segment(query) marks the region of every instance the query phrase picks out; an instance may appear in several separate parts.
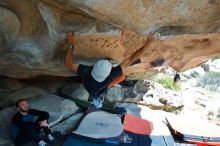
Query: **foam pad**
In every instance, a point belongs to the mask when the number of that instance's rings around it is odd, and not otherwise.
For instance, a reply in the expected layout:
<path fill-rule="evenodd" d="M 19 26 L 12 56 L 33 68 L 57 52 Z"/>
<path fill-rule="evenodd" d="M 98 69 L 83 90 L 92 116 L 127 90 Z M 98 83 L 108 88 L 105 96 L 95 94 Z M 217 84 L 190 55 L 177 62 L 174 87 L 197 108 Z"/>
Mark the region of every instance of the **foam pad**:
<path fill-rule="evenodd" d="M 149 135 L 151 132 L 153 128 L 152 124 L 151 122 L 137 117 L 130 114 L 126 114 L 124 120 L 124 125 L 123 123 L 125 131 L 132 132 L 138 134 L 142 134 Z"/>

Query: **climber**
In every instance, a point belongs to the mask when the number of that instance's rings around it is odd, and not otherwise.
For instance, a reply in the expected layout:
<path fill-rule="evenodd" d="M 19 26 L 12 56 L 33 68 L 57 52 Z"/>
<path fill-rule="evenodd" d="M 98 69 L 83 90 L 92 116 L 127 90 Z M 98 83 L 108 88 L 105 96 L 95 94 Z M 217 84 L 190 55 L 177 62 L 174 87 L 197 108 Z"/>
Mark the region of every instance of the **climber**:
<path fill-rule="evenodd" d="M 125 68 L 129 66 L 133 62 L 134 58 L 128 58 L 124 60 L 121 64 L 115 67 L 113 67 L 111 62 L 107 59 L 102 59 L 96 62 L 97 63 L 93 66 L 88 66 L 80 64 L 72 63 L 73 56 L 73 52 L 75 47 L 76 41 L 73 32 L 69 32 L 67 35 L 65 48 L 67 48 L 66 54 L 64 62 L 65 67 L 69 68 L 72 71 L 76 73 L 82 78 L 83 84 L 90 96 L 90 100 L 91 100 L 93 105 L 97 108 L 101 108 L 103 102 L 99 97 L 102 93 L 106 91 L 109 87 L 113 86 L 118 83 L 122 82 L 125 78 Z M 149 45 L 149 41 L 147 41 L 140 49 L 142 49 Z"/>
<path fill-rule="evenodd" d="M 12 120 L 11 132 L 12 138 L 12 139 L 16 145 L 22 145 L 27 143 L 33 140 L 34 141 L 39 144 L 37 145 L 40 146 L 45 146 L 48 144 L 38 135 L 40 134 L 40 130 L 43 129 L 47 137 L 46 137 L 49 143 L 54 144 L 55 144 L 55 139 L 52 135 L 47 121 L 49 117 L 49 113 L 42 111 L 34 109 L 30 109 L 29 106 L 28 101 L 24 98 L 20 99 L 16 102 L 16 107 L 18 111 L 14 116 Z"/>

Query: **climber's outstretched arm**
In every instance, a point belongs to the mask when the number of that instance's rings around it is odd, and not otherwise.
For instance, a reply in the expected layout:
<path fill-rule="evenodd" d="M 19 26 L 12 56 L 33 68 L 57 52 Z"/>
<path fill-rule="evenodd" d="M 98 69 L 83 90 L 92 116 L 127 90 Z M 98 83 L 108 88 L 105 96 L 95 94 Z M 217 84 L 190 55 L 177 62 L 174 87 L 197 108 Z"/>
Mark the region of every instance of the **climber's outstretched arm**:
<path fill-rule="evenodd" d="M 130 66 L 137 58 L 138 60 L 138 58 L 142 53 L 142 52 L 146 46 L 147 47 L 149 44 L 148 40 L 146 43 L 133 54 L 127 58 L 120 64 L 123 71 L 124 72 L 126 68 Z"/>
<path fill-rule="evenodd" d="M 69 68 L 70 70 L 76 73 L 78 69 L 79 65 L 80 64 L 72 63 L 73 57 L 73 50 L 75 49 L 71 48 L 68 48 L 66 54 L 64 63 L 65 67 Z"/>
<path fill-rule="evenodd" d="M 144 45 L 138 49 L 137 50 L 136 52 L 127 58 L 120 64 L 123 71 L 124 73 L 125 71 L 125 69 L 130 66 L 133 62 L 137 60 L 145 50 L 145 48 L 147 48 L 153 43 L 159 40 L 160 38 L 161 37 L 157 34 L 153 33 L 151 33 L 148 38 Z"/>
<path fill-rule="evenodd" d="M 73 32 L 69 32 L 68 34 L 67 32 L 67 36 L 66 40 L 67 38 L 67 43 L 64 47 L 68 48 L 67 49 L 64 62 L 64 66 L 68 68 L 72 71 L 76 73 L 78 70 L 79 64 L 74 63 L 72 62 L 73 58 L 74 45 L 76 41 L 74 35 L 74 33 Z"/>

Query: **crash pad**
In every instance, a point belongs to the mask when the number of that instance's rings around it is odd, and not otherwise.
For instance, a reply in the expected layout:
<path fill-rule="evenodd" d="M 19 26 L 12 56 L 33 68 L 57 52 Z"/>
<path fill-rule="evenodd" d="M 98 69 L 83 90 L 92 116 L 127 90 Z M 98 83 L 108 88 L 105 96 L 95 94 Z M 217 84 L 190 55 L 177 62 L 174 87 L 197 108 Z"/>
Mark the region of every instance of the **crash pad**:
<path fill-rule="evenodd" d="M 146 120 L 140 118 L 130 114 L 126 114 L 124 118 L 124 123 L 123 123 L 125 131 L 132 132 L 138 134 L 142 134 L 149 135 L 151 132 L 153 128 L 153 124 L 150 121 Z"/>

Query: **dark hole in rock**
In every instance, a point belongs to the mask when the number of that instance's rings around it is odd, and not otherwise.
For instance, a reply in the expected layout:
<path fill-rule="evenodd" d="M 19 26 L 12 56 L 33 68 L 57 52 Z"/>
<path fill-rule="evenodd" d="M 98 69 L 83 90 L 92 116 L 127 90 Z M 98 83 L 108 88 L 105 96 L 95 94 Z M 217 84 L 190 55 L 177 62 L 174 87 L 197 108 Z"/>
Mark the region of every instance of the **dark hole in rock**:
<path fill-rule="evenodd" d="M 120 85 L 127 86 L 127 87 L 134 86 L 137 82 L 138 80 L 125 80 L 119 84 L 122 84 Z"/>
<path fill-rule="evenodd" d="M 163 64 L 165 61 L 165 59 L 164 58 L 161 58 L 157 59 L 155 61 L 151 62 L 151 66 L 153 67 L 157 67 L 163 65 Z"/>
<path fill-rule="evenodd" d="M 214 0 L 209 0 L 209 2 L 208 0 L 209 4 L 214 4 L 218 1 Z"/>
<path fill-rule="evenodd" d="M 131 66 L 137 64 L 141 63 L 141 60 L 139 59 L 135 60 L 131 65 Z"/>
<path fill-rule="evenodd" d="M 165 105 L 169 104 L 168 103 L 167 99 L 163 98 L 161 98 L 160 97 L 159 102 Z"/>
<path fill-rule="evenodd" d="M 165 27 L 160 27 L 160 28 L 156 30 L 156 32 L 163 36 L 169 35 L 173 35 L 186 34 L 193 34 L 194 32 L 192 28 L 193 27 L 185 26 L 163 26 Z"/>

